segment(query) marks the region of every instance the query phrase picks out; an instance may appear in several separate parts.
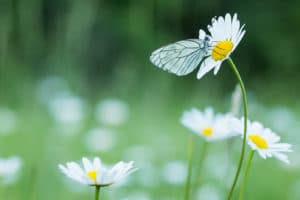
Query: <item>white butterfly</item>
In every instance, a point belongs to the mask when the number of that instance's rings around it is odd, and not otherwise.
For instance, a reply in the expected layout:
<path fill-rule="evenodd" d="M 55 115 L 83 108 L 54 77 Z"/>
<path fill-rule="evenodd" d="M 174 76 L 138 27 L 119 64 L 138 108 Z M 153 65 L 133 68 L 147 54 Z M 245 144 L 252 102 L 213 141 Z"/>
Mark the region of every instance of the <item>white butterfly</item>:
<path fill-rule="evenodd" d="M 203 30 L 199 29 L 199 39 L 189 39 L 176 42 L 162 47 L 156 50 L 152 53 L 150 57 L 150 61 L 156 66 L 168 72 L 173 73 L 179 76 L 185 75 L 190 73 L 198 66 L 200 62 L 208 56 L 208 52 L 210 44 L 210 36 L 206 34 Z"/>

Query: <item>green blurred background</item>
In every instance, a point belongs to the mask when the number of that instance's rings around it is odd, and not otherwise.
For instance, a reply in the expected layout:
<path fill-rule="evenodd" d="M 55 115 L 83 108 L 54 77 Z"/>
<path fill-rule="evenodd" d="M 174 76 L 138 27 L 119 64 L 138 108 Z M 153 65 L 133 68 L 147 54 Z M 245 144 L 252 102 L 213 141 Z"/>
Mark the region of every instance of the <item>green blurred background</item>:
<path fill-rule="evenodd" d="M 262 1 L 180 0 L 164 1 L 112 0 L 108 1 L 84 0 L 1 0 L 0 9 L 0 127 L 0 156 L 5 157 L 16 155 L 21 157 L 23 164 L 18 180 L 12 184 L 0 184 L 1 199 L 9 200 L 18 199 L 92 199 L 92 190 L 67 180 L 58 170 L 57 165 L 72 160 L 78 160 L 83 156 L 100 156 L 104 162 L 113 163 L 122 160 L 136 160 L 139 169 L 124 186 L 103 191 L 103 199 L 145 200 L 154 199 L 165 200 L 182 199 L 183 194 L 187 152 L 187 140 L 191 133 L 180 125 L 179 119 L 183 111 L 192 107 L 203 109 L 208 105 L 213 106 L 218 112 L 228 112 L 230 108 L 230 97 L 237 81 L 225 62 L 217 76 L 208 73 L 201 81 L 196 79 L 196 72 L 184 77 L 177 77 L 156 68 L 149 61 L 149 56 L 153 50 L 165 44 L 187 38 L 197 38 L 199 28 L 205 29 L 213 16 L 225 15 L 226 12 L 238 13 L 241 22 L 246 24 L 246 35 L 232 56 L 240 71 L 248 91 L 250 115 L 251 119 L 259 120 L 276 131 L 284 141 L 294 144 L 294 153 L 290 154 L 291 166 L 283 165 L 274 159 L 263 160 L 256 156 L 251 170 L 245 199 L 300 199 L 299 187 L 300 169 L 298 123 L 300 110 L 299 97 L 300 58 L 299 54 L 300 40 L 300 1 L 292 0 L 284 2 L 267 0 Z M 236 138 L 232 149 L 224 142 L 211 144 L 206 160 L 206 165 L 203 169 L 204 179 L 202 188 L 195 188 L 196 194 L 194 199 L 207 199 L 214 200 L 225 199 L 226 193 L 232 180 L 238 157 L 240 140 Z M 124 117 L 123 123 L 105 123 L 99 113 L 106 109 L 118 110 L 120 106 Z M 108 148 L 90 148 L 87 135 L 96 128 L 100 134 L 99 144 Z M 201 139 L 195 137 L 199 155 L 201 146 Z M 109 108 L 104 108 L 107 104 L 114 105 Z M 224 154 L 224 148 L 230 152 Z"/>

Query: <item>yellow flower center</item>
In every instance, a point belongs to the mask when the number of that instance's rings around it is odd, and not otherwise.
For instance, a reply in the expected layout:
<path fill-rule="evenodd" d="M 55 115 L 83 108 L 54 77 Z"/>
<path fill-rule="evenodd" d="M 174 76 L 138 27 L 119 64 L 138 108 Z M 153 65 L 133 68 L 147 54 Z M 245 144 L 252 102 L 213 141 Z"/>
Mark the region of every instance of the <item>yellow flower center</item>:
<path fill-rule="evenodd" d="M 219 61 L 225 58 L 228 54 L 233 48 L 233 46 L 234 46 L 232 42 L 228 40 L 224 40 L 219 42 L 213 47 L 212 52 L 212 56 L 211 54 L 212 58 L 216 61 Z"/>
<path fill-rule="evenodd" d="M 98 170 L 92 170 L 88 172 L 86 173 L 88 174 L 86 174 L 89 178 L 93 180 L 96 185 L 96 183 Z"/>
<path fill-rule="evenodd" d="M 213 129 L 209 127 L 206 127 L 208 128 L 204 128 L 202 131 L 202 134 L 205 136 L 211 136 L 213 133 Z"/>
<path fill-rule="evenodd" d="M 268 147 L 267 141 L 263 138 L 260 136 L 256 134 L 253 134 L 248 136 L 249 138 L 258 148 L 263 149 L 267 149 Z"/>

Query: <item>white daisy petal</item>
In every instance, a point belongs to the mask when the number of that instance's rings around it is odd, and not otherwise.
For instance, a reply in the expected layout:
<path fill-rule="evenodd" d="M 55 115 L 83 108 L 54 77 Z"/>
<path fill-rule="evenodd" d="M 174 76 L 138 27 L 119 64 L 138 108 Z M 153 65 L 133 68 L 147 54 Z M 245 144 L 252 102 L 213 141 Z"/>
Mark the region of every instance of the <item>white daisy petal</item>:
<path fill-rule="evenodd" d="M 214 75 L 216 75 L 220 69 L 221 65 L 221 62 L 220 62 L 215 66 L 214 71 Z"/>
<path fill-rule="evenodd" d="M 232 24 L 231 19 L 231 17 L 229 13 L 228 12 L 225 16 L 225 20 L 224 24 L 225 22 L 225 27 L 224 32 L 226 33 L 224 33 L 226 38 L 230 39 L 230 38 L 232 34 L 231 35 L 232 31 L 232 30 L 231 26 L 232 28 L 231 22 Z"/>
<path fill-rule="evenodd" d="M 275 157 L 283 162 L 287 163 L 288 165 L 290 162 L 287 155 L 286 155 L 282 153 L 275 152 L 274 154 L 273 152 L 274 156 Z"/>
<path fill-rule="evenodd" d="M 67 176 L 83 184 L 85 184 L 85 179 L 83 178 L 84 174 L 82 170 L 79 166 L 79 165 L 73 162 L 67 163 L 66 167 L 62 166 L 64 165 L 59 165 L 60 170 Z"/>
<path fill-rule="evenodd" d="M 82 170 L 78 164 L 74 162 L 69 162 L 71 163 L 67 163 L 67 166 L 70 172 L 72 172 L 74 174 L 78 174 L 79 176 L 83 176 L 84 174 L 83 170 Z"/>
<path fill-rule="evenodd" d="M 207 73 L 211 70 L 217 65 L 219 64 L 213 60 L 213 59 L 210 58 L 210 57 L 208 58 L 207 59 L 203 61 L 197 74 L 197 78 L 200 79 Z"/>
<path fill-rule="evenodd" d="M 96 157 L 95 156 L 93 164 L 96 169 L 100 169 L 101 167 L 101 163 L 100 158 Z"/>
<path fill-rule="evenodd" d="M 92 164 L 87 158 L 83 157 L 82 159 L 83 167 L 84 165 L 84 170 L 87 172 L 92 170 L 93 169 L 93 165 Z"/>
<path fill-rule="evenodd" d="M 201 29 L 199 31 L 199 38 L 200 40 L 204 40 L 206 35 L 205 31 Z"/>
<path fill-rule="evenodd" d="M 238 36 L 238 37 L 235 42 L 236 46 L 235 45 L 234 50 L 240 42 L 244 35 L 245 35 L 246 31 L 244 29 Z"/>

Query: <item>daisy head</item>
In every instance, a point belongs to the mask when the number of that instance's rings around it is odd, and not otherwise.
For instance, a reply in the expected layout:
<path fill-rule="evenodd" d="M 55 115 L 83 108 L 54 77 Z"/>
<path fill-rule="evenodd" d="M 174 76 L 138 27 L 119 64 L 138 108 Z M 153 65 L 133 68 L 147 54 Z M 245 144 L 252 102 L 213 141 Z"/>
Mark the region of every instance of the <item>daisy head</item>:
<path fill-rule="evenodd" d="M 268 128 L 263 127 L 262 123 L 256 122 L 252 122 L 248 120 L 247 127 L 247 142 L 251 148 L 252 150 L 257 151 L 260 156 L 265 159 L 268 157 L 275 157 L 280 160 L 286 163 L 289 163 L 288 157 L 284 153 L 293 151 L 291 149 L 292 145 L 285 143 L 280 143 L 280 137 L 273 132 Z M 239 119 L 233 118 L 231 121 L 232 126 L 236 131 L 242 135 L 243 135 L 244 125 L 244 119 Z"/>
<path fill-rule="evenodd" d="M 91 161 L 86 158 L 82 158 L 82 165 L 75 162 L 69 162 L 64 165 L 59 165 L 60 170 L 67 176 L 72 179 L 86 185 L 94 186 L 98 186 L 102 187 L 109 186 L 117 182 L 137 169 L 133 167 L 133 161 L 126 163 L 122 161 L 116 164 L 110 168 L 103 165 L 98 157 L 95 157 L 93 161 Z"/>
<path fill-rule="evenodd" d="M 209 51 L 208 56 L 202 63 L 199 71 L 197 75 L 198 80 L 202 77 L 211 70 L 214 69 L 214 74 L 217 74 L 223 61 L 226 60 L 235 49 L 245 34 L 244 25 L 240 26 L 240 22 L 237 18 L 237 14 L 231 15 L 227 13 L 224 18 L 221 16 L 212 18 L 212 22 L 211 25 L 208 25 L 208 30 L 210 33 L 210 45 L 211 47 Z"/>
<path fill-rule="evenodd" d="M 181 118 L 181 123 L 186 127 L 196 134 L 202 137 L 207 141 L 215 141 L 224 139 L 235 135 L 230 130 L 228 124 L 230 123 L 228 123 L 230 119 L 231 118 L 229 114 L 214 114 L 214 113 L 213 109 L 209 107 L 204 110 L 204 112 L 202 112 L 194 108 L 188 111 L 184 112 L 182 117 Z"/>

